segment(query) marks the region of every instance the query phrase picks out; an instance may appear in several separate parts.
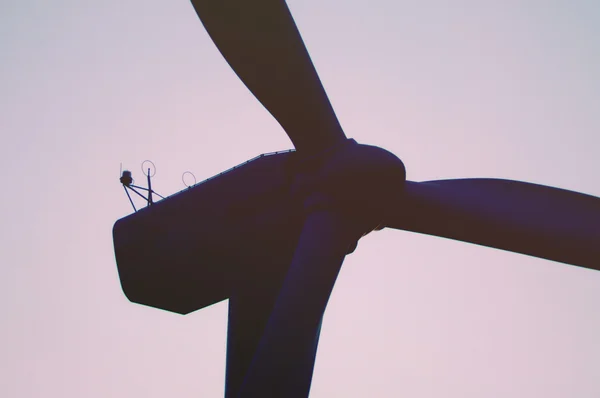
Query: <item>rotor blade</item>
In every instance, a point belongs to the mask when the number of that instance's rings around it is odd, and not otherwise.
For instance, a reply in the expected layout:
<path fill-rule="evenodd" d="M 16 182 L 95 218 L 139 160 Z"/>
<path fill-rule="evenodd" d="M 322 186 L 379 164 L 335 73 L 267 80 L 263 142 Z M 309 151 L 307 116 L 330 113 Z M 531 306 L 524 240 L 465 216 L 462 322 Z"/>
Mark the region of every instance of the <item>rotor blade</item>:
<path fill-rule="evenodd" d="M 353 228 L 345 217 L 328 210 L 314 210 L 307 217 L 291 264 L 281 288 L 263 335 L 240 391 L 239 397 L 277 397 L 306 398 L 309 393 L 322 318 L 337 277 L 350 244 L 357 238 L 356 233 L 351 232 Z"/>
<path fill-rule="evenodd" d="M 511 180 L 489 179 L 461 179 L 420 182 L 406 182 L 405 193 L 400 207 L 390 210 L 390 215 L 386 222 L 386 226 L 454 239 L 529 255 L 574 265 L 600 270 L 600 198 L 562 189 Z"/>
<path fill-rule="evenodd" d="M 252 286 L 240 292 L 229 298 L 229 307 L 227 341 L 227 352 L 225 386 L 225 398 L 232 398 L 239 397 L 239 391 L 255 354 L 276 299 L 278 290 L 273 290 L 274 284 L 266 287 L 262 283 L 258 286 Z M 303 360 L 309 368 L 306 372 L 311 371 L 315 359 L 320 327 L 320 325 L 313 337 L 312 348 L 305 351 L 307 358 Z"/>
<path fill-rule="evenodd" d="M 192 0 L 192 4 L 210 36 L 226 60 L 241 80 L 281 125 L 287 133 L 297 150 L 307 152 L 317 151 L 329 147 L 346 138 L 337 119 L 285 1 L 281 0 L 230 0 L 226 1 L 214 0 Z"/>
<path fill-rule="evenodd" d="M 292 260 L 292 255 L 284 259 L 280 256 L 260 254 L 247 250 L 243 257 L 241 270 L 232 280 L 231 293 L 229 299 L 225 385 L 225 398 L 240 398 L 240 390 L 258 348 L 286 276 L 289 264 Z M 302 360 L 311 369 L 314 362 L 319 334 L 317 330 L 313 337 L 312 348 L 303 352 L 307 357 Z M 270 239 L 270 243 L 281 246 L 282 242 Z"/>

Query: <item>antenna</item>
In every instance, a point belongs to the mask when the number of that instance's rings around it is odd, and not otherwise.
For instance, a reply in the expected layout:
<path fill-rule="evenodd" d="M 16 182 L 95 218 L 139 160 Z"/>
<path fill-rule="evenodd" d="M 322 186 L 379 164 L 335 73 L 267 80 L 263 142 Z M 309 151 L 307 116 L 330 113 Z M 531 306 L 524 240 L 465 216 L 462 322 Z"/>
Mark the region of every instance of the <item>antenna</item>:
<path fill-rule="evenodd" d="M 147 177 L 148 191 L 147 203 L 147 207 L 153 204 L 153 200 L 152 195 L 153 192 L 151 186 L 151 177 L 155 175 L 156 171 L 156 168 L 153 162 L 149 160 L 145 160 L 142 164 L 141 166 L 142 170 Z M 149 166 L 151 165 L 154 170 L 153 174 L 152 172 L 151 174 L 151 168 L 147 167 L 147 172 L 146 174 L 144 165 L 149 162 Z"/>
<path fill-rule="evenodd" d="M 156 168 L 153 162 L 149 160 L 145 160 L 142 164 L 142 170 L 147 177 L 148 188 L 137 186 L 133 184 L 134 180 L 131 171 L 127 170 L 122 170 L 122 162 L 120 169 L 120 181 L 123 186 L 126 193 L 133 208 L 136 213 L 137 210 L 128 190 L 132 191 L 145 200 L 148 206 L 154 205 L 154 201 L 152 195 L 154 194 L 158 196 L 162 199 L 164 199 L 164 197 L 152 190 L 151 181 L 151 177 L 156 174 Z M 148 196 L 146 197 L 136 190 L 137 189 L 143 190 L 148 192 Z M 144 172 L 144 167 L 148 163 L 153 167 L 146 167 L 147 172 Z M 150 172 L 152 168 L 154 171 Z"/>
<path fill-rule="evenodd" d="M 188 171 L 185 171 L 182 175 L 182 181 L 187 188 L 189 189 L 194 185 L 195 185 L 197 181 L 195 176 L 192 172 Z M 193 180 L 193 182 L 189 183 L 186 180 L 186 175 L 190 175 Z"/>

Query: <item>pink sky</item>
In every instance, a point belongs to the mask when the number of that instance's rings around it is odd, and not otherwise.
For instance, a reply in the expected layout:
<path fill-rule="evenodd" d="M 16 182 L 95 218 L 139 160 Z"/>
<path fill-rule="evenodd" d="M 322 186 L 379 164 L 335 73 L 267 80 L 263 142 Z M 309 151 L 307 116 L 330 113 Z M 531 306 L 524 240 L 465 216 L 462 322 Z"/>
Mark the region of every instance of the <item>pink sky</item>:
<path fill-rule="evenodd" d="M 291 148 L 288 137 L 234 75 L 211 42 L 188 1 L 60 1 L 8 0 L 0 4 L 0 115 L 2 188 L 0 243 L 0 312 L 5 316 L 0 333 L 0 397 L 220 397 L 223 393 L 226 317 L 225 302 L 185 317 L 129 303 L 120 289 L 112 246 L 111 225 L 131 208 L 117 180 L 120 162 L 140 178 L 140 162 L 150 158 L 158 167 L 153 186 L 163 195 L 182 189 L 181 174 L 190 169 L 199 181 L 261 153 Z M 389 149 L 404 160 L 410 180 L 470 177 L 509 178 L 556 186 L 600 196 L 600 111 L 600 5 L 589 0 L 475 2 L 413 1 L 292 1 L 288 2 L 347 136 Z M 388 230 L 368 235 L 346 260 L 325 316 L 311 397 L 499 397 L 592 398 L 600 396 L 600 273 L 483 247 L 399 231 Z"/>

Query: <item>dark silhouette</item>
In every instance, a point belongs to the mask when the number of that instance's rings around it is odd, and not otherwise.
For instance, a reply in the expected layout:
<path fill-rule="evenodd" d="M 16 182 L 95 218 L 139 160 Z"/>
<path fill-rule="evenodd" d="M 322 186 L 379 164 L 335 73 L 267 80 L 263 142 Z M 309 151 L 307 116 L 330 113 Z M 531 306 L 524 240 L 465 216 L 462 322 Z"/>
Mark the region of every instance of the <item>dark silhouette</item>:
<path fill-rule="evenodd" d="M 309 392 L 322 317 L 345 255 L 356 248 L 356 243 L 365 233 L 387 227 L 435 235 L 600 270 L 600 199 L 579 193 L 517 181 L 490 179 L 472 179 L 417 182 L 406 181 L 404 164 L 390 152 L 346 139 L 284 0 L 191 1 L 215 44 L 238 76 L 284 128 L 297 150 L 261 156 L 182 192 L 152 204 L 116 222 L 113 232 L 116 258 L 123 289 L 130 301 L 185 314 L 229 298 L 226 397 L 306 397 Z"/>

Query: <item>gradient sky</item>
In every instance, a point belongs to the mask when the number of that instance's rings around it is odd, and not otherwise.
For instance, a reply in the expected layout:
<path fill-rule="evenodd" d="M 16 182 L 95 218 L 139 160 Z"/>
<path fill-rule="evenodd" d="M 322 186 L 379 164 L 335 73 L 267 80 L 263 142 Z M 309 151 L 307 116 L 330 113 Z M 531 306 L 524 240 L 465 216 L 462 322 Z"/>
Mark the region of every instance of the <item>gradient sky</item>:
<path fill-rule="evenodd" d="M 216 50 L 187 0 L 58 1 L 4 0 L 0 3 L 0 163 L 2 191 L 0 211 L 0 397 L 221 397 L 225 363 L 226 301 L 185 317 L 129 303 L 121 291 L 114 258 L 111 231 L 114 221 L 132 211 L 118 180 L 120 163 L 141 178 L 140 162 L 151 158 L 158 168 L 153 185 L 163 196 L 182 189 L 181 174 L 190 169 L 199 181 L 261 153 L 291 148 L 291 143 L 280 127 L 240 82 Z M 312 1 L 289 0 L 290 7 L 346 133 L 358 141 L 386 147 L 404 160 L 410 180 L 470 177 L 509 178 L 550 185 L 600 196 L 600 4 L 597 0 L 445 1 L 440 0 Z M 360 240 L 357 251 L 347 258 L 327 310 L 318 353 L 311 397 L 599 398 L 600 394 L 600 272 L 449 240 L 386 229 Z"/>

